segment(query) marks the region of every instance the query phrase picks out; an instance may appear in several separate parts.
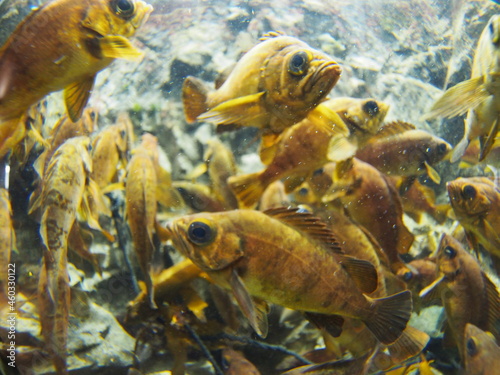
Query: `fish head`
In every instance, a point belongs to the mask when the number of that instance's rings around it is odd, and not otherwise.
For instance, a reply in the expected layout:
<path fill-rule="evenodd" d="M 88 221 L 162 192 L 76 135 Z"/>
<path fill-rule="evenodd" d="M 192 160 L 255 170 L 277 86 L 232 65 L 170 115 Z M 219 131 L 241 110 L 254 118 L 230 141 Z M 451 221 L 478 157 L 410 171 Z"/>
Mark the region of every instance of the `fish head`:
<path fill-rule="evenodd" d="M 431 136 L 426 146 L 424 151 L 426 156 L 425 159 L 430 164 L 434 164 L 443 160 L 449 155 L 452 149 L 452 146 L 442 138 L 432 135 Z"/>
<path fill-rule="evenodd" d="M 176 219 L 167 225 L 167 229 L 171 234 L 172 241 L 175 247 L 185 256 L 204 271 L 216 271 L 225 269 L 237 260 L 243 256 L 242 242 L 231 222 L 227 218 L 224 213 L 199 213 L 201 214 L 190 215 Z"/>
<path fill-rule="evenodd" d="M 460 219 L 466 218 L 472 216 L 477 216 L 486 214 L 491 209 L 491 203 L 485 191 L 483 184 L 478 179 L 472 178 L 459 178 L 446 184 L 451 205 L 459 218 Z"/>
<path fill-rule="evenodd" d="M 480 329 L 471 323 L 467 323 L 465 329 L 465 337 L 464 342 L 465 348 L 465 365 L 466 373 L 471 375 L 478 374 L 488 374 L 494 372 L 492 364 L 496 363 L 497 365 L 500 357 L 500 349 L 496 343 L 493 335 Z"/>
<path fill-rule="evenodd" d="M 279 37 L 280 46 L 268 61 L 268 65 L 263 73 L 265 78 L 262 82 L 263 88 L 268 93 L 273 104 L 279 104 L 299 110 L 311 110 L 322 101 L 335 85 L 340 77 L 342 70 L 338 63 L 325 54 L 292 37 Z"/>
<path fill-rule="evenodd" d="M 84 28 L 91 30 L 101 36 L 113 35 L 117 35 L 125 37 L 129 37 L 135 34 L 136 30 L 146 21 L 153 10 L 152 6 L 141 0 L 90 0 L 86 16 L 82 22 Z"/>
<path fill-rule="evenodd" d="M 98 113 L 96 109 L 91 107 L 86 107 L 83 112 L 80 120 L 82 123 L 82 135 L 88 135 L 92 133 L 97 127 L 98 115 Z"/>
<path fill-rule="evenodd" d="M 466 252 L 465 251 L 460 243 L 450 235 L 444 234 L 442 238 L 438 249 L 436 262 L 439 274 L 443 276 L 446 281 L 454 281 L 457 276 L 461 272 Z"/>
<path fill-rule="evenodd" d="M 372 98 L 364 99 L 346 98 L 353 103 L 349 103 L 343 108 L 339 108 L 351 131 L 359 131 L 366 132 L 370 134 L 375 134 L 381 126 L 383 121 L 385 118 L 389 109 L 389 105 L 385 103 Z"/>

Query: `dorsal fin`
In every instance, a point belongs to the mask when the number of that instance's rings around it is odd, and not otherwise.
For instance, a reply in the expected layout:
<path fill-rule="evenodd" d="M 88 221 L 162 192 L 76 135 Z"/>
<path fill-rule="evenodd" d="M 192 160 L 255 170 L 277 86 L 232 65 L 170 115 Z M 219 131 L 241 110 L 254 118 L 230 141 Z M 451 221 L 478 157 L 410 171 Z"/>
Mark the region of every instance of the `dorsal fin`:
<path fill-rule="evenodd" d="M 261 38 L 258 39 L 261 41 L 265 41 L 269 39 L 275 38 L 280 36 L 284 36 L 285 34 L 284 32 L 280 31 L 270 31 L 264 34 L 263 34 Z"/>
<path fill-rule="evenodd" d="M 344 253 L 334 235 L 328 228 L 326 224 L 320 219 L 307 212 L 305 212 L 298 208 L 277 207 L 279 208 L 274 208 L 264 211 L 265 214 L 283 222 L 292 227 L 308 235 L 322 244 L 335 253 L 340 254 L 344 254 Z"/>
<path fill-rule="evenodd" d="M 410 123 L 397 120 L 399 121 L 394 121 L 384 125 L 378 131 L 370 140 L 385 138 L 391 136 L 397 135 L 403 133 L 407 131 L 414 130 L 416 129 L 415 125 Z"/>
<path fill-rule="evenodd" d="M 490 331 L 494 334 L 496 338 L 500 338 L 500 298 L 499 293 L 495 285 L 483 271 L 483 278 L 486 290 L 487 297 L 488 301 L 488 331 Z"/>

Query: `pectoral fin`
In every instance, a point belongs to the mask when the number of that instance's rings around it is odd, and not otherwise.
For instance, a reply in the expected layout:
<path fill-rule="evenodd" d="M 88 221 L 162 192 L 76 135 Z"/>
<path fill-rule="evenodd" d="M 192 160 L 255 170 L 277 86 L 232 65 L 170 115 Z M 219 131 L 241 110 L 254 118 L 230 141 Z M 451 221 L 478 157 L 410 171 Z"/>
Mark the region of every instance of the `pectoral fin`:
<path fill-rule="evenodd" d="M 351 277 L 355 283 L 358 288 L 364 293 L 368 294 L 373 292 L 377 289 L 378 285 L 378 277 L 377 272 L 375 268 L 370 262 L 363 260 L 358 259 L 348 256 L 341 256 L 339 262 L 346 271 Z"/>
<path fill-rule="evenodd" d="M 237 271 L 233 269 L 231 273 L 229 282 L 234 296 L 242 312 L 249 322 L 252 327 L 259 336 L 263 338 L 267 337 L 268 330 L 267 311 L 260 305 L 256 304 L 247 290 L 243 282 L 237 273 Z"/>
<path fill-rule="evenodd" d="M 336 162 L 346 160 L 354 156 L 357 150 L 357 146 L 349 141 L 345 136 L 335 136 L 330 139 L 328 147 L 328 152 L 327 156 L 328 160 Z"/>
<path fill-rule="evenodd" d="M 304 314 L 307 320 L 308 320 L 319 328 L 324 330 L 334 337 L 339 337 L 342 332 L 342 328 L 344 320 L 341 316 L 337 315 L 329 315 L 309 312 L 305 312 Z"/>
<path fill-rule="evenodd" d="M 333 136 L 342 136 L 347 137 L 350 135 L 350 131 L 345 123 L 337 113 L 333 110 L 324 105 L 320 104 L 308 114 L 307 119 L 315 124 L 320 126 L 327 131 Z"/>
<path fill-rule="evenodd" d="M 76 122 L 80 118 L 85 107 L 87 103 L 94 84 L 95 79 L 95 75 L 87 78 L 81 81 L 75 82 L 66 87 L 64 93 L 64 98 L 66 106 L 67 112 L 72 122 Z"/>
<path fill-rule="evenodd" d="M 263 103 L 265 92 L 258 92 L 260 93 L 245 96 L 233 99 L 223 102 L 210 110 L 198 116 L 197 120 L 208 120 L 215 123 L 225 125 L 231 125 L 235 124 L 245 126 L 251 126 L 262 127 L 260 125 L 264 122 L 263 119 L 268 115 L 264 108 Z"/>
<path fill-rule="evenodd" d="M 430 113 L 422 118 L 426 120 L 441 117 L 449 118 L 460 115 L 477 106 L 491 95 L 485 86 L 485 79 L 483 75 L 460 83 L 446 91 L 441 98 L 438 99 L 431 109 Z"/>
<path fill-rule="evenodd" d="M 121 58 L 131 60 L 136 60 L 142 58 L 144 53 L 136 49 L 130 42 L 127 38 L 121 36 L 113 35 L 109 35 L 99 39 L 101 49 L 103 56 L 110 58 Z"/>
<path fill-rule="evenodd" d="M 424 164 L 428 175 L 431 180 L 437 184 L 440 184 L 441 180 L 441 178 L 439 174 L 431 165 L 426 162 Z"/>

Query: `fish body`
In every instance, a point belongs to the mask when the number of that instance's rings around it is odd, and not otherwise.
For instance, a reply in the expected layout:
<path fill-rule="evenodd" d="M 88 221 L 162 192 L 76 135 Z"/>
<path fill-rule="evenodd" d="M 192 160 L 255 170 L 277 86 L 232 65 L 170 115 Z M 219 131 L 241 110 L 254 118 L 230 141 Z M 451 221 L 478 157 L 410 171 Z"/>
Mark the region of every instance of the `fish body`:
<path fill-rule="evenodd" d="M 358 260 L 354 261 L 364 271 L 346 272 L 352 259 L 335 253 L 338 249 L 325 226 L 310 215 L 297 213 L 296 210 L 274 209 L 267 214 L 251 210 L 237 210 L 220 213 L 202 213 L 176 219 L 168 225 L 175 247 L 203 270 L 220 286 L 232 290 L 240 307 L 254 329 L 262 336 L 267 333 L 267 320 L 264 313 L 259 313 L 255 306 L 254 298 L 296 309 L 319 314 L 337 314 L 361 319 L 381 342 L 393 342 L 398 338 L 405 326 L 411 306 L 409 293 L 405 292 L 384 299 L 374 300 L 364 295 L 357 287 L 370 292 L 376 289 L 376 272 L 370 263 Z M 384 322 L 391 322 L 389 330 L 384 324 L 378 329 L 379 318 L 389 312 L 384 308 L 390 306 L 392 317 L 385 316 Z M 295 224 L 325 242 L 323 246 L 304 232 L 296 229 Z"/>
<path fill-rule="evenodd" d="M 239 176 L 233 176 L 228 179 L 229 186 L 233 189 L 240 203 L 240 207 L 252 207 L 257 203 L 265 189 L 273 182 L 285 178 L 285 190 L 288 194 L 301 184 L 314 171 L 329 161 L 329 151 L 335 148 L 337 139 L 334 131 L 312 121 L 305 120 L 285 130 L 281 135 L 274 147 L 274 156 L 265 169 L 260 172 Z"/>
<path fill-rule="evenodd" d="M 223 349 L 222 353 L 224 372 L 225 375 L 261 375 L 260 371 L 248 360 L 245 357 L 242 352 L 233 349 L 227 348 Z"/>
<path fill-rule="evenodd" d="M 142 144 L 133 150 L 133 155 L 127 166 L 127 170 L 125 188 L 126 210 L 127 220 L 129 225 L 136 254 L 146 282 L 147 291 L 150 298 L 151 305 L 155 306 L 154 302 L 152 278 L 151 277 L 151 263 L 155 247 L 153 238 L 156 220 L 157 204 L 157 176 L 156 172 L 157 154 L 157 138 L 147 133 L 143 135 Z"/>
<path fill-rule="evenodd" d="M 238 208 L 238 203 L 236 198 L 229 186 L 227 181 L 229 177 L 236 175 L 237 171 L 236 164 L 233 153 L 221 142 L 215 138 L 208 142 L 208 147 L 205 153 L 204 158 L 207 164 L 207 170 L 210 180 L 212 192 L 214 193 L 223 204 L 226 210 L 234 209 Z"/>
<path fill-rule="evenodd" d="M 29 107 L 50 93 L 64 89 L 65 102 L 69 117 L 74 121 L 79 118 L 92 89 L 96 74 L 107 66 L 116 58 L 138 58 L 142 54 L 132 46 L 128 40 L 148 17 L 152 10 L 151 6 L 140 0 L 90 0 L 76 3 L 71 0 L 52 0 L 30 14 L 16 29 L 0 51 L 0 140 L 0 156 L 4 155 L 24 136 L 24 128 L 18 125 L 18 120 Z"/>
<path fill-rule="evenodd" d="M 473 177 L 469 178 L 459 178 L 447 183 L 447 188 L 450 200 L 450 203 L 457 218 L 466 231 L 475 249 L 478 250 L 478 244 L 482 245 L 486 250 L 496 257 L 500 259 L 500 190 L 496 182 L 485 177 Z"/>
<path fill-rule="evenodd" d="M 6 189 L 0 187 L 0 263 L 4 265 L 10 264 L 12 250 L 15 249 L 15 236 L 12 219 L 12 212 L 9 193 Z M 8 274 L 6 271 L 0 279 L 0 284 L 4 290 L 6 296 L 8 289 Z"/>
<path fill-rule="evenodd" d="M 324 200 L 336 198 L 341 202 L 349 217 L 353 219 L 367 229 L 378 242 L 388 257 L 394 272 L 403 266 L 398 254 L 408 253 L 414 238 L 403 222 L 403 212 L 401 200 L 398 193 L 385 176 L 374 167 L 354 157 L 353 159 L 337 167 L 337 171 L 329 194 L 325 195 Z"/>
<path fill-rule="evenodd" d="M 322 52 L 312 48 L 298 38 L 271 33 L 262 38 L 260 42 L 247 52 L 237 63 L 225 81 L 216 91 L 210 92 L 198 81 L 191 76 L 186 79 L 183 86 L 183 97 L 184 109 L 187 121 L 206 120 L 221 124 L 226 124 L 258 127 L 272 133 L 280 133 L 286 128 L 304 119 L 326 96 L 337 82 L 341 73 L 341 68 L 333 59 Z"/>
<path fill-rule="evenodd" d="M 120 161 L 124 166 L 126 163 L 126 154 L 129 149 L 130 139 L 130 133 L 131 129 L 128 128 L 126 121 L 121 121 L 116 124 L 105 129 L 98 134 L 93 140 L 92 155 L 94 168 L 91 177 L 102 190 L 115 181 Z"/>
<path fill-rule="evenodd" d="M 67 264 L 67 257 L 68 239 L 84 196 L 87 177 L 91 170 L 91 161 L 88 149 L 90 142 L 89 137 L 77 137 L 68 140 L 58 148 L 52 157 L 47 167 L 43 181 L 41 196 L 41 204 L 42 216 L 40 226 L 40 233 L 45 249 L 39 280 L 38 290 L 39 310 L 42 335 L 45 342 L 45 346 L 51 357 L 58 373 L 67 373 L 66 361 L 67 339 L 69 320 L 70 292 Z"/>
<path fill-rule="evenodd" d="M 49 146 L 43 151 L 35 162 L 35 169 L 40 177 L 44 177 L 44 172 L 53 155 L 61 144 L 71 138 L 81 136 L 88 136 L 97 128 L 97 114 L 93 108 L 86 108 L 83 112 L 81 118 L 75 122 L 71 121 L 67 115 L 63 115 L 54 126 L 48 139 Z"/>
<path fill-rule="evenodd" d="M 500 366 L 500 348 L 491 335 L 472 324 L 468 323 L 465 328 L 465 346 L 466 350 L 465 359 L 465 370 L 467 375 L 485 375 L 497 373 Z"/>
<path fill-rule="evenodd" d="M 489 152 L 498 132 L 500 124 L 499 118 L 500 112 L 500 86 L 498 80 L 500 69 L 500 46 L 498 42 L 500 38 L 500 15 L 495 15 L 490 18 L 479 39 L 472 67 L 471 78 L 447 90 L 432 108 L 428 118 L 440 116 L 451 117 L 462 114 L 468 111 L 465 122 L 464 135 L 462 139 L 455 148 L 451 157 L 451 162 L 457 161 L 464 153 L 470 141 L 478 137 L 481 144 L 480 162 L 484 159 Z"/>
<path fill-rule="evenodd" d="M 395 176 L 417 176 L 427 173 L 434 182 L 439 183 L 440 178 L 436 171 L 433 169 L 433 165 L 443 160 L 451 150 L 451 145 L 444 140 L 425 131 L 416 129 L 410 124 L 398 122 L 394 122 L 384 126 L 376 137 L 375 137 L 356 153 L 357 158 L 371 164 L 380 171 L 388 175 Z"/>
<path fill-rule="evenodd" d="M 431 290 L 435 289 L 439 292 L 445 311 L 451 333 L 457 345 L 461 358 L 464 359 L 466 354 L 464 330 L 468 322 L 486 330 L 495 330 L 495 334 L 498 334 L 497 330 L 500 317 L 500 296 L 495 286 L 483 272 L 478 261 L 463 248 L 459 242 L 452 237 L 445 234 L 441 240 L 437 255 L 437 264 L 438 280 L 422 291 L 421 295 L 425 295 Z"/>

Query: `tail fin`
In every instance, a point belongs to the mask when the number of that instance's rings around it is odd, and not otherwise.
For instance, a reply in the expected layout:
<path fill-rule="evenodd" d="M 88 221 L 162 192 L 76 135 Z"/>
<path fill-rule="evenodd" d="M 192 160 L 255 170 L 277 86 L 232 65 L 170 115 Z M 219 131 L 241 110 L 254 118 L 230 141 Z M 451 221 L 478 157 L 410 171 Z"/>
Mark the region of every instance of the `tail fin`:
<path fill-rule="evenodd" d="M 182 89 L 182 98 L 185 116 L 187 122 L 192 123 L 196 121 L 197 117 L 208 110 L 207 106 L 207 102 L 208 90 L 200 80 L 192 76 L 188 76 L 184 81 Z"/>
<path fill-rule="evenodd" d="M 363 321 L 370 330 L 377 338 L 381 342 L 387 345 L 392 343 L 398 339 L 404 330 L 411 315 L 412 307 L 411 292 L 407 290 L 388 297 L 372 300 L 372 313 L 370 317 Z"/>
<path fill-rule="evenodd" d="M 410 326 L 407 326 L 401 335 L 399 339 L 389 346 L 388 347 L 391 357 L 391 358 L 396 365 L 406 360 L 419 354 L 425 347 L 430 339 L 429 335 L 424 332 Z"/>
<path fill-rule="evenodd" d="M 239 176 L 232 176 L 228 178 L 228 184 L 235 194 L 240 204 L 240 208 L 250 208 L 256 205 L 263 193 L 267 185 L 262 182 L 260 178 L 260 172 L 249 174 Z"/>

